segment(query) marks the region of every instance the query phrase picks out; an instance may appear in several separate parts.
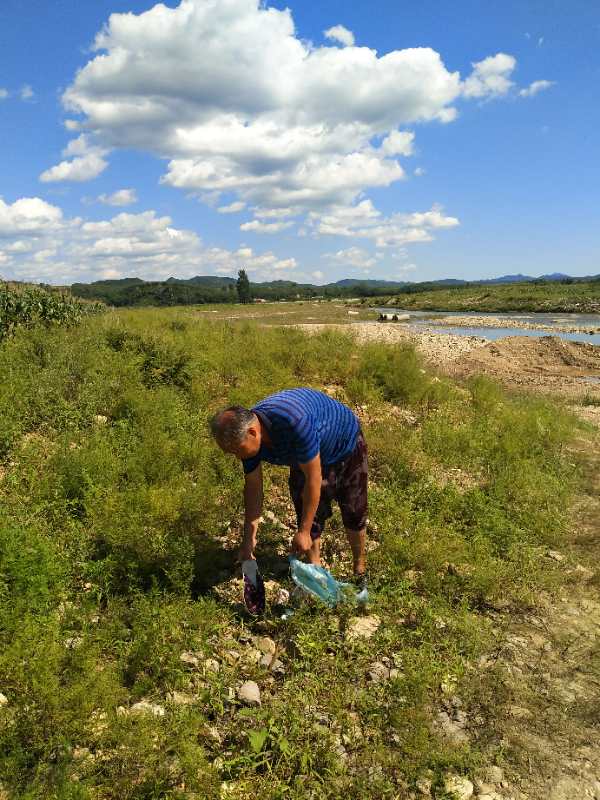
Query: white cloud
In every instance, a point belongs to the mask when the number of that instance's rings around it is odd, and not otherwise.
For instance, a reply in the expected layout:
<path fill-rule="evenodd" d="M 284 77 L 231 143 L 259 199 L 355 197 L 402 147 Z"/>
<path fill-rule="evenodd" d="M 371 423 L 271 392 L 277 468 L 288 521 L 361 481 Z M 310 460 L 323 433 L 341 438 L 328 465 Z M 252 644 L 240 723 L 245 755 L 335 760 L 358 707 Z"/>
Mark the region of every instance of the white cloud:
<path fill-rule="evenodd" d="M 21 87 L 20 92 L 20 96 L 21 100 L 26 101 L 34 100 L 35 94 L 31 86 L 26 84 Z"/>
<path fill-rule="evenodd" d="M 542 80 L 538 80 L 533 82 L 526 88 L 520 90 L 518 94 L 522 97 L 530 97 L 534 96 L 540 92 L 548 89 L 555 85 L 555 81 Z"/>
<path fill-rule="evenodd" d="M 122 207 L 134 204 L 138 202 L 136 190 L 131 188 L 116 190 L 115 192 L 109 195 L 103 193 L 98 197 L 98 201 L 104 204 L 118 207 Z"/>
<path fill-rule="evenodd" d="M 7 90 L 5 88 L 1 88 L 0 86 L 0 101 L 8 98 L 9 94 Z"/>
<path fill-rule="evenodd" d="M 256 233 L 266 233 L 270 234 L 277 233 L 291 227 L 294 223 L 290 221 L 283 221 L 272 223 L 264 223 L 258 220 L 252 220 L 254 221 L 247 222 L 240 225 L 240 230 L 245 231 L 250 231 Z"/>
<path fill-rule="evenodd" d="M 538 38 L 538 40 L 537 45 L 538 43 L 538 47 L 540 47 L 543 45 L 544 41 L 544 36 Z"/>
<path fill-rule="evenodd" d="M 236 213 L 241 211 L 245 209 L 246 203 L 242 201 L 235 201 L 228 205 L 222 206 L 217 208 L 217 212 L 224 214 Z"/>
<path fill-rule="evenodd" d="M 41 182 L 60 182 L 64 181 L 83 182 L 93 179 L 103 172 L 109 164 L 104 158 L 108 151 L 93 144 L 87 134 L 81 134 L 78 138 L 71 140 L 63 151 L 62 155 L 73 160 L 65 160 L 45 171 L 39 177 Z"/>
<path fill-rule="evenodd" d="M 358 247 L 350 247 L 350 248 L 339 250 L 333 253 L 329 253 L 324 256 L 343 266 L 349 266 L 357 268 L 366 269 L 373 267 L 377 263 L 377 259 L 371 255 L 368 251 Z"/>
<path fill-rule="evenodd" d="M 62 210 L 38 198 L 22 198 L 17 200 L 10 206 L 0 197 L 0 237 L 15 237 L 16 241 L 24 235 L 35 235 L 54 231 L 60 225 L 62 218 Z"/>
<path fill-rule="evenodd" d="M 336 25 L 325 31 L 324 32 L 324 36 L 330 40 L 337 41 L 346 46 L 354 46 L 355 42 L 354 34 L 342 25 Z"/>
<path fill-rule="evenodd" d="M 75 158 L 70 161 L 63 161 L 49 169 L 43 172 L 40 176 L 40 181 L 45 182 L 60 182 L 64 181 L 83 182 L 93 179 L 103 172 L 109 164 L 102 157 L 94 153 L 88 155 Z"/>
<path fill-rule="evenodd" d="M 322 271 L 318 270 L 311 272 L 311 277 L 316 281 L 320 283 L 326 282 L 325 281 L 325 275 Z"/>
<path fill-rule="evenodd" d="M 464 81 L 462 90 L 465 97 L 470 98 L 488 98 L 506 95 L 514 85 L 511 76 L 516 66 L 516 60 L 513 56 L 503 53 L 499 53 L 494 56 L 488 57 L 479 62 L 473 63 L 473 70 L 470 76 Z"/>
<path fill-rule="evenodd" d="M 425 169 L 421 167 L 417 167 L 414 171 L 414 175 L 418 177 L 422 176 L 427 173 Z"/>
<path fill-rule="evenodd" d="M 101 277 L 121 277 L 132 274 L 148 280 L 164 279 L 170 276 L 189 277 L 199 274 L 234 274 L 244 266 L 255 279 L 269 279 L 274 269 L 281 275 L 290 276 L 298 266 L 294 258 L 278 258 L 273 252 L 256 253 L 248 246 L 235 251 L 205 246 L 195 232 L 174 227 L 169 216 L 158 217 L 153 210 L 135 214 L 122 212 L 110 219 L 92 222 L 77 218 L 65 219 L 61 209 L 38 198 L 22 198 L 10 205 L 0 199 L 0 259 L 5 277 L 23 280 L 44 281 L 60 284 L 97 279 Z"/>
<path fill-rule="evenodd" d="M 398 155 L 411 156 L 414 151 L 414 133 L 405 131 L 393 131 L 382 141 L 381 148 L 382 152 L 388 155 Z"/>
<path fill-rule="evenodd" d="M 313 212 L 309 215 L 309 223 L 313 230 L 314 235 L 335 235 L 372 240 L 377 248 L 399 248 L 406 244 L 431 241 L 434 230 L 451 228 L 459 225 L 459 220 L 454 217 L 445 216 L 440 206 L 434 206 L 428 212 L 398 213 L 385 217 L 374 208 L 370 200 L 366 200 L 354 206 L 334 208 L 323 215 Z"/>
<path fill-rule="evenodd" d="M 446 69 L 439 54 L 428 47 L 398 50 L 380 55 L 368 47 L 311 46 L 297 37 L 290 11 L 267 7 L 257 0 L 184 0 L 175 8 L 158 5 L 143 14 L 114 14 L 94 42 L 98 54 L 81 69 L 63 97 L 66 109 L 84 115 L 84 123 L 103 148 L 137 148 L 169 160 L 163 182 L 196 193 L 235 192 L 239 200 L 265 209 L 293 208 L 295 213 L 350 202 L 369 187 L 387 186 L 405 175 L 394 157 L 412 152 L 412 135 L 397 128 L 414 122 L 451 120 L 456 114 L 451 105 L 461 94 L 460 75 Z M 386 145 L 374 149 L 372 140 L 382 136 Z"/>

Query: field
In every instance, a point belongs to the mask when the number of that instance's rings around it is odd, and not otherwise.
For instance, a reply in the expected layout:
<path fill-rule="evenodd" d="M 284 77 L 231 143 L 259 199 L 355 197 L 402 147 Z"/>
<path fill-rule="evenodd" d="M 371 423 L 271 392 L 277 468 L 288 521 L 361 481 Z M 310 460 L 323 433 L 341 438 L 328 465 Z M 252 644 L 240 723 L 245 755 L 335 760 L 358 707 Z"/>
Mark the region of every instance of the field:
<path fill-rule="evenodd" d="M 581 480 L 568 449 L 581 427 L 563 407 L 544 399 L 509 394 L 482 376 L 458 382 L 430 370 L 411 345 L 355 344 L 350 331 L 326 331 L 310 336 L 295 328 L 259 324 L 249 308 L 231 307 L 214 314 L 196 309 L 120 311 L 84 317 L 77 326 L 17 328 L 0 346 L 0 781 L 6 797 L 87 800 L 245 798 L 405 798 L 425 781 L 436 798 L 452 798 L 450 777 L 473 776 L 485 764 L 511 765 L 510 747 L 490 735 L 486 716 L 472 722 L 479 735 L 458 735 L 459 708 L 492 696 L 498 706 L 511 702 L 510 688 L 479 666 L 499 635 L 499 616 L 528 608 L 541 589 L 551 593 L 557 585 L 556 562 L 546 556 L 561 543 L 569 524 L 569 503 Z M 272 606 L 263 620 L 253 620 L 244 614 L 235 553 L 242 519 L 240 466 L 211 442 L 206 422 L 216 410 L 230 403 L 251 404 L 273 390 L 299 385 L 321 388 L 349 404 L 360 416 L 370 450 L 370 609 L 363 619 L 350 607 L 328 612 L 308 604 L 284 622 Z M 285 556 L 293 522 L 284 469 L 266 469 L 266 512 L 258 552 L 272 605 L 279 587 L 288 587 Z M 337 513 L 324 537 L 324 556 L 339 578 L 348 575 L 350 560 Z M 237 694 L 246 680 L 259 684 L 261 705 L 246 705 Z M 352 632 L 365 621 L 373 626 L 362 636 Z"/>
<path fill-rule="evenodd" d="M 479 286 L 471 285 L 425 291 L 410 290 L 385 298 L 379 298 L 366 301 L 372 305 L 389 305 L 407 309 L 441 311 L 474 311 L 507 312 L 511 311 L 600 313 L 600 280 L 569 283 L 560 282 L 524 283 Z"/>

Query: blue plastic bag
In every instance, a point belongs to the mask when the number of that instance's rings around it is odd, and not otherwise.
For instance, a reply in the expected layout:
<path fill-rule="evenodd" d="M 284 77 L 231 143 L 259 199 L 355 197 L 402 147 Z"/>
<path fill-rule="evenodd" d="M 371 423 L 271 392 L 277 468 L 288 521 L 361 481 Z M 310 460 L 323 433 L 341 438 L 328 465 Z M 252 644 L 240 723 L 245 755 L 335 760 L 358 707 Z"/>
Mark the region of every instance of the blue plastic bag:
<path fill-rule="evenodd" d="M 289 556 L 291 575 L 292 579 L 297 586 L 307 593 L 323 602 L 331 608 L 342 602 L 357 602 L 365 605 L 369 596 L 365 587 L 358 595 L 351 584 L 337 581 L 329 571 L 322 567 L 300 561 L 296 556 Z"/>

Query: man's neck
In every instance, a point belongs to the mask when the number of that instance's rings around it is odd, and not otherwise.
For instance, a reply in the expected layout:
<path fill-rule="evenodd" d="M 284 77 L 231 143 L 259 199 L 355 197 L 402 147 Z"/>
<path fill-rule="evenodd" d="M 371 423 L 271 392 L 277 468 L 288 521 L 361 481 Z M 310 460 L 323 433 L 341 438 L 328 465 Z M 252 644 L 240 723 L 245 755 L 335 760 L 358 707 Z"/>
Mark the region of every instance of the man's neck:
<path fill-rule="evenodd" d="M 261 441 L 265 446 L 270 448 L 272 444 L 272 441 L 267 428 L 261 419 L 259 417 L 259 421 L 261 430 Z"/>

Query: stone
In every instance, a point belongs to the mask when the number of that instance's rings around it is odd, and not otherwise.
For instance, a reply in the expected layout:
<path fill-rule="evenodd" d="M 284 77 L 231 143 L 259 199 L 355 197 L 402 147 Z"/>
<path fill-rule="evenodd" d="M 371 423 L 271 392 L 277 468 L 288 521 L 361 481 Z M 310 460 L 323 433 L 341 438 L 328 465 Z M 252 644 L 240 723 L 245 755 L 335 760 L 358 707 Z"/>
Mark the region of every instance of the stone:
<path fill-rule="evenodd" d="M 197 668 L 199 664 L 198 657 L 191 652 L 185 651 L 180 654 L 180 661 L 185 664 L 191 667 Z"/>
<path fill-rule="evenodd" d="M 218 729 L 214 726 L 207 726 L 203 729 L 203 733 L 209 738 L 218 744 L 222 744 L 223 739 Z"/>
<path fill-rule="evenodd" d="M 503 769 L 495 765 L 491 765 L 486 769 L 484 774 L 487 782 L 491 784 L 500 784 L 504 779 L 504 773 Z"/>
<path fill-rule="evenodd" d="M 430 778 L 422 777 L 416 781 L 416 788 L 419 795 L 425 797 L 431 797 L 432 782 Z"/>
<path fill-rule="evenodd" d="M 470 780 L 464 776 L 452 775 L 448 775 L 445 779 L 444 785 L 447 792 L 453 794 L 457 800 L 468 800 L 474 795 L 474 787 Z"/>
<path fill-rule="evenodd" d="M 437 714 L 435 722 L 437 728 L 448 740 L 457 745 L 458 745 L 468 742 L 468 736 L 460 723 L 452 720 L 447 712 L 442 711 Z"/>
<path fill-rule="evenodd" d="M 101 426 L 106 425 L 108 421 L 108 417 L 104 415 L 98 414 L 96 415 L 95 415 L 93 419 L 95 424 L 99 426 Z"/>
<path fill-rule="evenodd" d="M 239 688 L 237 694 L 240 701 L 247 705 L 253 706 L 257 706 L 261 705 L 261 696 L 259 686 L 253 681 L 247 681 Z"/>
<path fill-rule="evenodd" d="M 557 551 L 552 550 L 548 550 L 546 554 L 548 558 L 549 558 L 557 562 L 561 562 L 565 560 L 565 556 L 561 553 Z"/>
<path fill-rule="evenodd" d="M 193 695 L 177 691 L 172 691 L 167 696 L 168 700 L 175 705 L 189 705 L 194 703 L 196 699 Z"/>
<path fill-rule="evenodd" d="M 261 637 L 256 641 L 256 645 L 261 652 L 265 654 L 272 655 L 276 652 L 277 646 L 275 642 L 269 637 Z"/>
<path fill-rule="evenodd" d="M 70 637 L 65 640 L 64 645 L 66 648 L 72 650 L 77 648 L 81 645 L 83 641 L 82 637 L 74 636 L 75 637 Z"/>
<path fill-rule="evenodd" d="M 362 617 L 355 617 L 350 620 L 347 631 L 347 640 L 354 641 L 361 639 L 370 639 L 378 629 L 381 623 L 380 617 L 374 615 Z"/>
<path fill-rule="evenodd" d="M 220 665 L 217 659 L 209 658 L 204 661 L 204 666 L 207 671 L 217 673 L 220 669 Z"/>
<path fill-rule="evenodd" d="M 8 699 L 1 691 L 0 693 L 0 707 L 5 706 L 8 704 Z"/>
<path fill-rule="evenodd" d="M 529 709 L 515 705 L 511 705 L 508 710 L 511 717 L 518 719 L 526 719 L 531 717 L 532 713 Z"/>
<path fill-rule="evenodd" d="M 556 782 L 552 788 L 548 796 L 548 800 L 575 800 L 581 797 L 581 781 L 568 777 L 563 777 Z"/>
<path fill-rule="evenodd" d="M 164 716 L 166 712 L 163 706 L 151 703 L 145 700 L 142 700 L 130 707 L 130 713 L 135 714 L 151 714 L 158 717 Z"/>
<path fill-rule="evenodd" d="M 381 662 L 375 662 L 370 665 L 367 675 L 370 680 L 375 683 L 380 683 L 389 679 L 390 675 L 390 670 Z"/>

